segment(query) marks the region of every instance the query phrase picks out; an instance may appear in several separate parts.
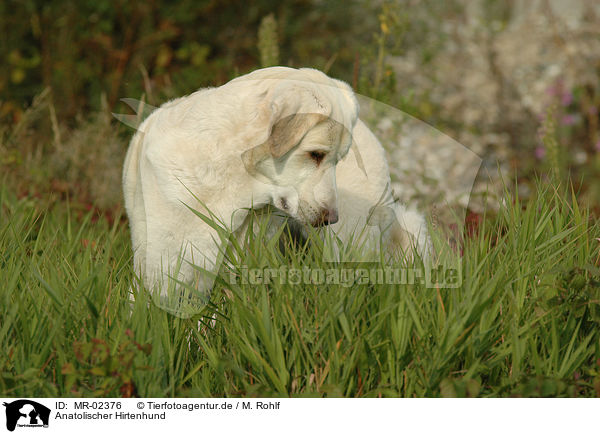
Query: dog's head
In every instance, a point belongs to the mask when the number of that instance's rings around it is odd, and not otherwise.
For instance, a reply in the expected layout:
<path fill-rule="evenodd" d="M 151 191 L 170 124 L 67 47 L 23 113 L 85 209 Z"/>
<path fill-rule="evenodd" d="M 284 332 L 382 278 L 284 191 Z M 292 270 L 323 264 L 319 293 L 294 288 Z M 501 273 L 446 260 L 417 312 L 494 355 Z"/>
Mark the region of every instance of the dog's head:
<path fill-rule="evenodd" d="M 263 100 L 257 120 L 265 124 L 266 139 L 257 146 L 243 153 L 242 158 L 247 171 L 265 186 L 274 206 L 302 223 L 317 226 L 335 223 L 338 219 L 335 167 L 338 161 L 346 155 L 352 143 L 352 130 L 358 116 L 358 105 L 350 87 L 344 83 L 330 78 L 318 71 L 301 69 L 283 78 L 272 79 L 271 85 L 261 96 Z"/>

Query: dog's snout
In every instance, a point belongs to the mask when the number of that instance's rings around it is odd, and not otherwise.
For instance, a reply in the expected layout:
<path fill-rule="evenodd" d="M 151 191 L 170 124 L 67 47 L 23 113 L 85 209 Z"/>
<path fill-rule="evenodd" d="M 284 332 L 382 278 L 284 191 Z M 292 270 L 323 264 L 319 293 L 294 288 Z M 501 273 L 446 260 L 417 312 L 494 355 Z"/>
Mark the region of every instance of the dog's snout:
<path fill-rule="evenodd" d="M 338 213 L 336 209 L 332 209 L 334 210 L 328 210 L 327 215 L 327 223 L 330 224 L 334 224 L 338 222 L 339 218 Z"/>
<path fill-rule="evenodd" d="M 335 224 L 339 219 L 338 213 L 336 209 L 322 209 L 321 213 L 314 226 L 323 226 L 331 224 Z"/>

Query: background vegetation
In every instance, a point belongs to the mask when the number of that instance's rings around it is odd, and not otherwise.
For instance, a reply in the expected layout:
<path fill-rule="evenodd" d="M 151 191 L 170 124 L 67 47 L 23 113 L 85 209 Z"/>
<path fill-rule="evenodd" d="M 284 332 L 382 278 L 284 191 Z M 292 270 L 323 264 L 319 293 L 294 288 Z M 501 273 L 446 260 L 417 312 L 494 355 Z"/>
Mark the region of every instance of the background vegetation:
<path fill-rule="evenodd" d="M 600 292 L 600 234 L 596 220 L 600 211 L 600 34 L 600 13 L 592 2 L 572 2 L 565 10 L 560 1 L 410 0 L 394 2 L 291 0 L 169 2 L 81 1 L 9 1 L 0 2 L 0 149 L 0 277 L 5 284 L 0 291 L 0 394 L 14 396 L 220 396 L 267 395 L 352 396 L 600 396 L 600 338 L 598 331 Z M 121 97 L 143 98 L 153 106 L 205 86 L 216 86 L 258 67 L 277 64 L 315 67 L 350 83 L 357 92 L 389 104 L 436 127 L 479 154 L 485 160 L 474 190 L 487 192 L 483 201 L 470 200 L 465 236 L 457 241 L 455 254 L 462 257 L 464 285 L 454 290 L 379 286 L 217 286 L 206 316 L 218 312 L 215 324 L 200 316 L 188 321 L 171 317 L 139 295 L 131 315 L 126 293 L 133 278 L 127 223 L 122 211 L 121 166 L 132 131 L 112 117 L 111 112 L 129 112 Z M 444 180 L 426 179 L 407 184 L 400 143 L 407 138 L 435 157 L 435 141 L 420 143 L 421 131 L 405 127 L 391 130 L 384 115 L 375 129 L 389 153 L 393 180 L 417 203 Z M 255 238 L 246 251 L 264 251 L 262 257 L 244 256 L 239 264 L 264 266 L 284 263 L 320 267 L 318 246 L 300 259 L 284 255 Z"/>

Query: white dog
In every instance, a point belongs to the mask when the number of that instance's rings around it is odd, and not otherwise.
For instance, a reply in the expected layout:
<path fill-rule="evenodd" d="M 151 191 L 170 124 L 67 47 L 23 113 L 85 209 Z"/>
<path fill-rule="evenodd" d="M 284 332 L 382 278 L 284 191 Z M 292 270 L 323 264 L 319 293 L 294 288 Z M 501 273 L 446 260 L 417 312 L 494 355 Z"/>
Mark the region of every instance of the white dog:
<path fill-rule="evenodd" d="M 315 70 L 274 67 L 255 71 L 217 88 L 208 88 L 164 104 L 144 121 L 132 139 L 125 161 L 123 177 L 125 205 L 131 227 L 135 268 L 148 288 L 164 295 L 169 282 L 192 284 L 205 293 L 213 285 L 199 274 L 198 268 L 214 271 L 220 264 L 220 239 L 217 231 L 190 209 L 218 217 L 233 233 L 243 228 L 250 209 L 273 206 L 303 225 L 328 226 L 343 240 L 349 240 L 355 231 L 367 227 L 370 246 L 377 249 L 398 247 L 405 250 L 412 244 L 425 256 L 429 244 L 424 220 L 419 214 L 407 211 L 392 199 L 388 167 L 383 148 L 371 132 L 358 118 L 358 105 L 350 86 Z M 385 246 L 379 244 L 382 238 L 388 241 Z"/>

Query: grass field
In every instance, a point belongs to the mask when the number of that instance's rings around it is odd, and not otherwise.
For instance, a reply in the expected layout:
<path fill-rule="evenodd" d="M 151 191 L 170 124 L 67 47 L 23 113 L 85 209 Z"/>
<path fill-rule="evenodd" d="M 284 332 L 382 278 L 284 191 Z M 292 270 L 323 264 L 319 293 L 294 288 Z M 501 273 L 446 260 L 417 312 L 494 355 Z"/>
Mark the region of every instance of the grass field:
<path fill-rule="evenodd" d="M 421 285 L 354 285 L 231 284 L 226 278 L 219 280 L 203 315 L 187 319 L 175 318 L 152 304 L 142 290 L 131 310 L 127 291 L 134 279 L 128 227 L 123 219 L 110 222 L 62 201 L 49 204 L 31 197 L 18 199 L 4 187 L 0 193 L 0 394 L 6 396 L 150 396 L 154 397 L 217 396 L 600 396 L 600 228 L 585 208 L 579 208 L 570 190 L 540 182 L 535 195 L 526 203 L 511 197 L 496 215 L 485 218 L 462 243 L 462 285 L 458 288 L 426 288 Z M 318 244 L 299 255 L 282 254 L 275 244 L 256 236 L 243 250 L 238 266 L 324 268 Z M 216 321 L 207 320 L 215 313 Z"/>

